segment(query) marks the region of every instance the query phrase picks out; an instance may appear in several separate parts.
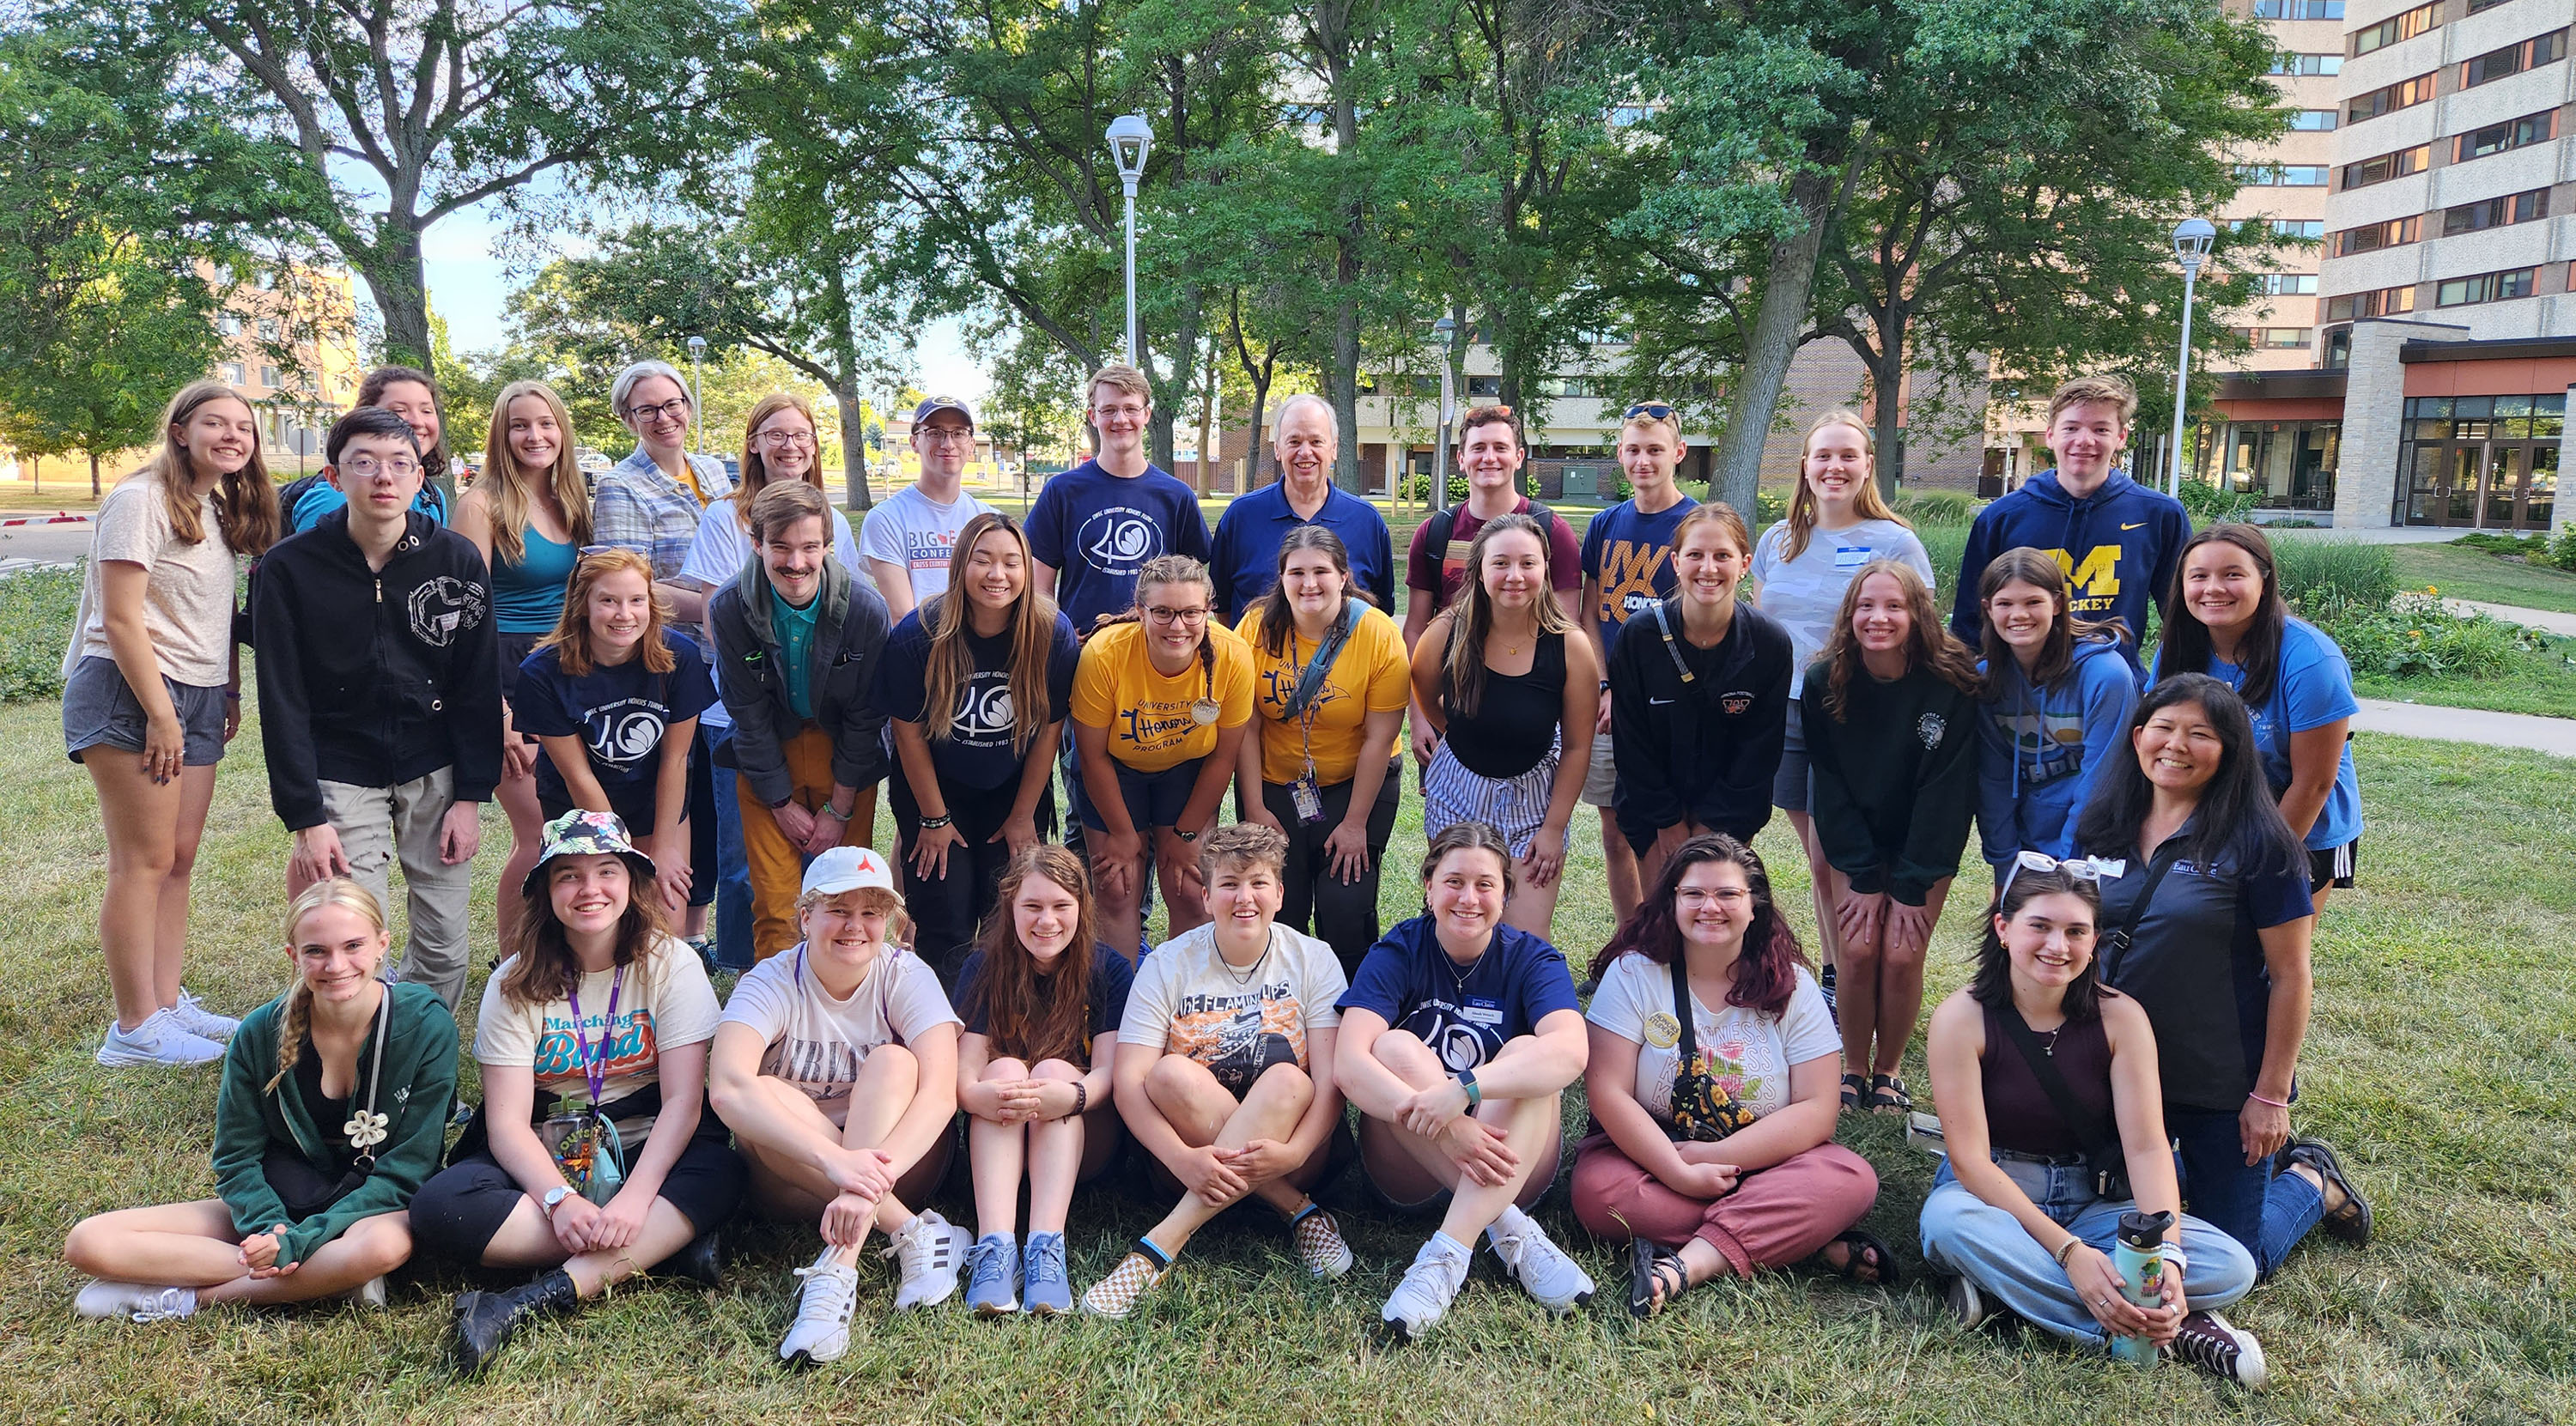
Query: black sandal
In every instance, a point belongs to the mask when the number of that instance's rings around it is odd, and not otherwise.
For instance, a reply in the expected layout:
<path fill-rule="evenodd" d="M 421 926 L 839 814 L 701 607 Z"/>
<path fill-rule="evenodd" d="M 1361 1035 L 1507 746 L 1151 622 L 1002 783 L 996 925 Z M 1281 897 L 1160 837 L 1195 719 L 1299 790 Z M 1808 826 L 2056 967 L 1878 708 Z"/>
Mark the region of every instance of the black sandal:
<path fill-rule="evenodd" d="M 2338 1156 L 2329 1144 L 2315 1139 L 2293 1139 L 2287 1147 L 2291 1164 L 2307 1166 L 2324 1183 L 2340 1191 L 2346 1199 L 2345 1205 L 2321 1218 L 2321 1226 L 2330 1234 L 2358 1248 L 2367 1248 L 2372 1234 L 2373 1216 L 2370 1205 L 2344 1173 Z"/>
<path fill-rule="evenodd" d="M 1844 1263 L 1836 1268 L 1820 1250 L 1816 1260 L 1844 1280 L 1858 1284 L 1874 1285 L 1893 1290 L 1901 1286 L 1902 1274 L 1891 1248 L 1882 1240 L 1865 1230 L 1853 1229 L 1836 1236 L 1828 1246 L 1839 1244 L 1849 1249 Z"/>
<path fill-rule="evenodd" d="M 1910 1113 L 1913 1103 L 1901 1078 L 1886 1074 L 1874 1074 L 1868 1084 L 1867 1107 L 1871 1113 L 1881 1115 Z"/>
<path fill-rule="evenodd" d="M 1863 1100 L 1869 1089 L 1868 1081 L 1861 1075 L 1854 1073 L 1846 1073 L 1841 1077 L 1840 1108 L 1842 1113 L 1858 1113 L 1862 1108 Z"/>
<path fill-rule="evenodd" d="M 1667 1250 L 1645 1238 L 1632 1239 L 1630 1292 L 1627 1305 L 1633 1317 L 1650 1320 L 1688 1288 L 1687 1269 L 1676 1252 Z M 1654 1293 L 1658 1286 L 1666 1289 L 1659 1301 Z"/>

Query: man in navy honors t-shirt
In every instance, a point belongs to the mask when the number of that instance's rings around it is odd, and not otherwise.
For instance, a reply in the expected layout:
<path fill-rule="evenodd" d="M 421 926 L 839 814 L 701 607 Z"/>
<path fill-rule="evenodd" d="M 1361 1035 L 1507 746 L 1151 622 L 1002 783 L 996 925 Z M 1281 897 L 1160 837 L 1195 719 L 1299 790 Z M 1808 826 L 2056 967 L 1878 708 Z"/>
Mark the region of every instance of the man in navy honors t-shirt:
<path fill-rule="evenodd" d="M 1194 491 L 1149 461 L 1142 443 L 1152 411 L 1151 389 L 1144 374 L 1132 366 L 1113 364 L 1098 370 L 1087 387 L 1087 416 L 1100 438 L 1097 457 L 1047 480 L 1026 521 L 1040 592 L 1051 596 L 1086 640 L 1102 614 L 1122 614 L 1132 605 L 1137 574 L 1148 560 L 1167 553 L 1208 560 L 1212 543 Z"/>

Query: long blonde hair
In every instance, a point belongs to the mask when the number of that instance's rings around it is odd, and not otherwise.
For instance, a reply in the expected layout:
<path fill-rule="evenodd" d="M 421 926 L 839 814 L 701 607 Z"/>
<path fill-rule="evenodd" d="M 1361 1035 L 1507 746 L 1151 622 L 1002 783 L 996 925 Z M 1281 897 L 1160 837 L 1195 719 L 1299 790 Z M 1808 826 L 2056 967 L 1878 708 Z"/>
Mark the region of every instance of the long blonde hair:
<path fill-rule="evenodd" d="M 1024 753 L 1037 735 L 1067 712 L 1050 706 L 1048 669 L 1054 646 L 1057 605 L 1036 589 L 1033 556 L 1023 529 L 1007 515 L 987 511 L 971 518 L 959 533 L 950 558 L 947 590 L 925 602 L 919 615 L 931 639 L 925 669 L 924 728 L 931 740 L 946 741 L 955 737 L 958 694 L 973 678 L 973 657 L 966 640 L 971 630 L 971 597 L 963 593 L 973 550 L 984 536 L 998 532 L 1008 535 L 1017 545 L 1029 577 L 1010 612 L 1007 627 L 1011 643 L 1007 687 L 1013 715 L 1013 753 Z"/>
<path fill-rule="evenodd" d="M 1476 716 L 1485 679 L 1484 645 L 1493 625 L 1493 603 L 1482 581 L 1483 559 L 1492 540 L 1502 533 L 1518 531 L 1536 540 L 1544 555 L 1548 540 L 1536 521 L 1526 514 L 1513 513 L 1484 522 L 1471 546 L 1464 579 L 1448 613 L 1452 621 L 1444 654 L 1445 701 L 1452 717 Z M 1569 634 L 1575 630 L 1548 588 L 1543 558 L 1540 594 L 1535 604 L 1537 626 L 1541 634 Z"/>
<path fill-rule="evenodd" d="M 285 941 L 290 954 L 296 954 L 295 938 L 304 919 L 327 906 L 342 906 L 358 912 L 380 939 L 388 933 L 384 909 L 369 889 L 349 877 L 333 877 L 310 885 L 291 902 L 285 921 Z M 294 1069 L 310 1026 L 311 990 L 300 972 L 286 993 L 277 1036 L 277 1071 L 263 1087 L 262 1094 L 273 1093 Z"/>
<path fill-rule="evenodd" d="M 592 542 L 592 520 L 587 481 L 580 469 L 572 419 L 560 396 L 544 381 L 522 380 L 505 386 L 494 401 L 487 436 L 484 467 L 475 487 L 488 490 L 495 556 L 516 563 L 525 557 L 524 536 L 537 487 L 550 490 L 560 509 L 571 541 L 577 549 Z M 514 400 L 532 396 L 543 401 L 558 428 L 558 450 L 551 468 L 541 472 L 527 470 L 512 451 L 508 439 L 509 410 Z"/>
<path fill-rule="evenodd" d="M 282 520 L 277 491 L 264 465 L 255 406 L 222 380 L 206 379 L 184 385 L 171 399 L 162 417 L 162 443 L 135 475 L 158 482 L 174 538 L 192 545 L 206 538 L 189 451 L 178 441 L 178 433 L 200 408 L 217 399 L 236 400 L 252 413 L 250 454 L 241 469 L 220 477 L 213 495 L 218 530 L 231 553 L 258 556 L 280 537 Z"/>
<path fill-rule="evenodd" d="M 1868 460 L 1867 477 L 1859 483 L 1854 496 L 1854 513 L 1864 520 L 1889 520 L 1911 529 L 1910 524 L 1887 505 L 1876 484 L 1874 430 L 1866 418 L 1847 408 L 1834 408 L 1821 415 L 1810 425 L 1802 442 L 1799 475 L 1788 512 L 1785 559 L 1795 560 L 1804 552 L 1818 520 L 1818 506 L 1806 473 L 1806 458 L 1817 434 L 1830 426 L 1848 426 L 1860 432 Z"/>
<path fill-rule="evenodd" d="M 819 423 L 809 402 L 792 393 L 774 392 L 757 401 L 746 418 L 739 481 L 730 497 L 734 518 L 746 532 L 751 528 L 751 504 L 773 479 L 759 451 L 756 435 L 764 423 L 782 410 L 793 410 L 802 414 L 815 434 L 814 462 L 803 482 L 822 491 Z M 827 527 L 826 540 L 832 537 Z"/>

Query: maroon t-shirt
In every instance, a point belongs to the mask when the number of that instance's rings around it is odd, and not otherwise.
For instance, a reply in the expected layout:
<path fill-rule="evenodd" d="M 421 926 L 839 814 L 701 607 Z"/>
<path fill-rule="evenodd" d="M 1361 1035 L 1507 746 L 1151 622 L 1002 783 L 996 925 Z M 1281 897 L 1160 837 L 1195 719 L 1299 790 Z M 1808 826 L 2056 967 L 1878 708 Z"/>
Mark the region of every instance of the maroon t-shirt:
<path fill-rule="evenodd" d="M 1443 551 L 1428 548 L 1429 522 L 1415 530 L 1408 552 L 1406 582 L 1410 589 L 1437 593 L 1437 609 L 1447 608 L 1464 580 L 1470 547 L 1485 522 L 1462 506 L 1456 507 L 1449 542 Z M 1560 513 L 1542 522 L 1548 533 L 1548 563 L 1551 586 L 1560 591 L 1579 591 L 1582 583 L 1581 549 L 1571 525 Z M 1518 497 L 1513 513 L 1527 513 L 1532 509 L 1528 497 Z M 1560 601 L 1570 607 L 1572 600 Z"/>

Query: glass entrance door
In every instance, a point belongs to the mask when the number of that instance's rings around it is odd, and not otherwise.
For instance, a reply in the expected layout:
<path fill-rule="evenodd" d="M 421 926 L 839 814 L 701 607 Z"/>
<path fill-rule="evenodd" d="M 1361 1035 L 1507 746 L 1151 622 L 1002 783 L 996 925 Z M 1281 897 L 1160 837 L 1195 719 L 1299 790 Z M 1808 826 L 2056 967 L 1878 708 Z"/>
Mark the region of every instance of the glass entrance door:
<path fill-rule="evenodd" d="M 2523 477 L 2527 465 L 2528 447 L 2515 445 L 2492 445 L 2487 448 L 2487 458 L 2483 475 L 2483 509 L 2480 523 L 2486 530 L 2518 529 Z"/>

